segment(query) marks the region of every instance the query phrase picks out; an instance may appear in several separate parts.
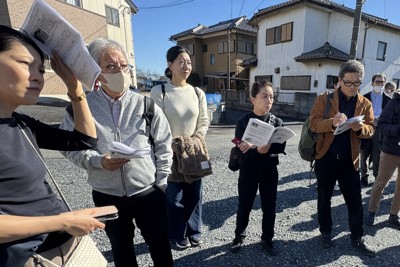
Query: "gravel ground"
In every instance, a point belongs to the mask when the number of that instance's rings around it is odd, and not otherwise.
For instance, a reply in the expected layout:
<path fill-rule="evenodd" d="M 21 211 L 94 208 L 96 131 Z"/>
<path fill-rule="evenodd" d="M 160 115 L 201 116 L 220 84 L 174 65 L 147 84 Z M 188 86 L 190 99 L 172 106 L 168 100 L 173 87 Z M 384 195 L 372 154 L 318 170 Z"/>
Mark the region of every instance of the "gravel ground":
<path fill-rule="evenodd" d="M 237 201 L 237 172 L 231 172 L 227 167 L 228 156 L 231 145 L 230 140 L 234 132 L 233 128 L 213 127 L 209 130 L 207 138 L 214 174 L 204 178 L 203 237 L 201 246 L 181 251 L 173 249 L 175 266 L 338 266 L 399 266 L 400 246 L 399 230 L 390 228 L 386 222 L 395 186 L 394 176 L 384 192 L 380 210 L 376 218 L 376 224 L 372 227 L 365 227 L 366 240 L 378 251 L 377 256 L 371 259 L 361 255 L 351 247 L 347 219 L 347 210 L 340 192 L 335 192 L 332 201 L 333 233 L 334 245 L 333 249 L 322 249 L 319 245 L 319 235 L 316 210 L 316 189 L 315 178 L 309 179 L 309 167 L 307 162 L 301 160 L 297 152 L 298 136 L 289 141 L 286 149 L 287 155 L 280 157 L 279 173 L 280 177 L 278 188 L 277 211 L 274 242 L 279 254 L 275 257 L 268 257 L 258 243 L 261 235 L 261 209 L 259 199 L 255 201 L 248 228 L 248 236 L 240 252 L 236 254 L 229 253 L 229 244 L 234 236 Z M 86 174 L 61 156 L 58 152 L 43 151 L 51 171 L 58 181 L 73 209 L 88 207 L 92 205 L 90 189 L 85 182 Z M 20 108 L 20 110 L 48 122 L 59 122 L 64 109 L 60 107 L 34 106 L 29 108 Z M 135 247 L 138 257 L 139 266 L 153 266 L 146 246 L 138 230 L 135 239 Z M 97 230 L 92 234 L 99 247 L 109 261 L 109 266 L 113 266 L 109 242 L 103 231 Z M 365 208 L 369 197 L 367 188 L 362 188 L 362 195 Z M 289 125 L 298 135 L 302 125 L 295 124 Z"/>

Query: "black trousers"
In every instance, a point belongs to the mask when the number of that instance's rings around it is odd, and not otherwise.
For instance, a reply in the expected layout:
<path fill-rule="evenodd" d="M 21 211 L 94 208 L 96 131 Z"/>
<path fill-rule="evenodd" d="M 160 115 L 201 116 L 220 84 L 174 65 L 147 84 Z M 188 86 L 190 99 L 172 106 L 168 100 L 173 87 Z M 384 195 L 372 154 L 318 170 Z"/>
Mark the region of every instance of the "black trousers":
<path fill-rule="evenodd" d="M 339 155 L 326 154 L 320 159 L 315 161 L 315 169 L 318 185 L 318 220 L 320 227 L 320 232 L 330 234 L 332 230 L 331 205 L 331 199 L 334 186 L 337 180 L 338 182 L 348 210 L 348 221 L 352 240 L 357 239 L 363 236 L 363 211 L 360 180 L 359 172 L 354 169 L 353 163 L 351 158 L 344 158 Z"/>
<path fill-rule="evenodd" d="M 132 220 L 135 219 L 136 224 L 149 248 L 150 254 L 155 267 L 166 266 L 173 266 L 173 260 L 168 235 L 166 200 L 164 192 L 160 189 L 155 187 L 150 190 L 151 192 L 142 196 L 121 197 L 104 194 L 96 191 L 92 192 L 94 202 L 96 206 L 114 205 L 118 208 L 119 219 L 106 221 L 106 225 L 105 230 L 110 240 L 114 261 L 116 267 L 138 266 L 133 241 L 135 230 L 135 225 Z"/>
<path fill-rule="evenodd" d="M 238 185 L 239 200 L 237 214 L 235 236 L 245 238 L 247 233 L 245 231 L 249 222 L 249 217 L 258 189 L 260 193 L 261 206 L 263 214 L 262 221 L 262 233 L 261 240 L 268 242 L 272 241 L 274 234 L 274 228 L 276 213 L 276 199 L 277 195 L 278 173 L 276 166 L 261 169 L 247 166 L 241 166 L 240 171 Z"/>

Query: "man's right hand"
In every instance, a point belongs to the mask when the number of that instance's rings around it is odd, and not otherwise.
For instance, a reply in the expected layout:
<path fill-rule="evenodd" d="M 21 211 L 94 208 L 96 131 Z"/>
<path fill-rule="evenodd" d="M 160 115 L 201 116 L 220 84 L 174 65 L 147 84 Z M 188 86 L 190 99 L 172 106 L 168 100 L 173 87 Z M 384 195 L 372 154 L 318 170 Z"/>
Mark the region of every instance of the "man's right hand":
<path fill-rule="evenodd" d="M 101 163 L 104 169 L 110 171 L 114 171 L 120 168 L 131 160 L 124 158 L 111 158 L 111 156 L 106 154 L 106 155 L 103 156 L 101 160 Z"/>

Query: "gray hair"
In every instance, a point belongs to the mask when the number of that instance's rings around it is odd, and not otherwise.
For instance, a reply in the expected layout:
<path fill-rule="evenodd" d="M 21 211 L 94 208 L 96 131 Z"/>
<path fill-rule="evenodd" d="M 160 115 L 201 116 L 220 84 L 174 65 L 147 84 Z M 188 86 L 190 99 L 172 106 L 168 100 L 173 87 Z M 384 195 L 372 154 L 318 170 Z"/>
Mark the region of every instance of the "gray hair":
<path fill-rule="evenodd" d="M 343 64 L 342 65 L 339 71 L 339 77 L 342 78 L 344 77 L 346 73 L 356 73 L 360 74 L 360 79 L 363 80 L 364 76 L 364 67 L 362 63 L 356 60 L 349 60 Z"/>
<path fill-rule="evenodd" d="M 103 51 L 107 49 L 108 48 L 112 48 L 117 50 L 121 52 L 124 56 L 126 60 L 128 60 L 128 56 L 126 51 L 125 51 L 124 47 L 117 42 L 116 41 L 104 38 L 98 38 L 91 42 L 88 48 L 90 54 L 99 66 L 100 64 L 100 57 Z"/>

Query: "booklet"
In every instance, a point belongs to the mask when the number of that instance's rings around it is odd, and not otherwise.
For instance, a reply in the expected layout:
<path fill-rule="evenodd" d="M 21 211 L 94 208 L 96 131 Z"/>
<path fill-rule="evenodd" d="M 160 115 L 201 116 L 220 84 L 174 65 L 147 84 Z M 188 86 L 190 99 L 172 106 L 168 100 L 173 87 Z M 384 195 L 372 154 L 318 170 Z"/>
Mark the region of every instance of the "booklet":
<path fill-rule="evenodd" d="M 279 127 L 275 128 L 275 127 L 267 123 L 255 118 L 251 118 L 249 121 L 244 133 L 242 140 L 258 146 L 264 145 L 270 143 L 283 143 L 292 137 L 297 135 L 290 129 L 286 127 Z"/>
<path fill-rule="evenodd" d="M 151 150 L 150 146 L 143 148 L 133 148 L 126 145 L 122 143 L 114 141 L 112 141 L 112 147 L 110 150 L 110 154 L 112 158 L 125 158 L 129 159 L 136 158 L 142 158 L 150 154 Z"/>
<path fill-rule="evenodd" d="M 362 116 L 358 116 L 350 118 L 343 122 L 339 124 L 336 128 L 334 132 L 334 135 L 337 135 L 342 133 L 350 129 L 350 124 L 354 123 L 355 122 L 361 122 L 363 120 L 364 116 L 365 115 L 360 115 Z"/>
<path fill-rule="evenodd" d="M 78 80 L 90 91 L 93 86 L 95 81 L 101 70 L 98 65 L 90 55 L 81 34 L 54 9 L 43 0 L 35 0 L 21 28 L 47 55 L 51 56 L 53 50 L 59 54 L 65 65 L 69 67 Z"/>

